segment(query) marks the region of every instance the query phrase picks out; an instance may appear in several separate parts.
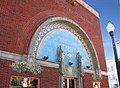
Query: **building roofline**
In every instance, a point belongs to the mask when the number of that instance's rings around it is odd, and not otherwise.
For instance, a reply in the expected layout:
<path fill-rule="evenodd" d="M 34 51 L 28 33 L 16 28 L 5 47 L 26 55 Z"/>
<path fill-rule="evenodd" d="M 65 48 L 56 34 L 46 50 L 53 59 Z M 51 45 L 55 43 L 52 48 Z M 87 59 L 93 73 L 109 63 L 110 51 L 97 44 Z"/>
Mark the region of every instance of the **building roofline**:
<path fill-rule="evenodd" d="M 76 0 L 77 2 L 81 4 L 81 5 L 87 9 L 93 14 L 99 18 L 99 15 L 97 11 L 95 10 L 82 0 Z"/>

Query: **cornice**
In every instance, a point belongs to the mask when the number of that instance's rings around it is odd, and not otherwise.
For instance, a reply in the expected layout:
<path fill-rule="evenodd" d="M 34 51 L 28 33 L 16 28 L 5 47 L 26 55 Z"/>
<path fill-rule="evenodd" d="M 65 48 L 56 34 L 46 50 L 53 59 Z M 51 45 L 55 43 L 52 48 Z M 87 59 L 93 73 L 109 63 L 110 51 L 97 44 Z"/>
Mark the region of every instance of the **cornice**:
<path fill-rule="evenodd" d="M 9 52 L 3 51 L 0 50 L 0 59 L 7 60 L 9 60 L 14 61 L 23 59 L 27 57 L 27 55 L 22 55 Z M 47 61 L 42 61 L 38 59 L 36 59 L 37 61 L 37 63 L 39 63 L 43 66 L 51 67 L 58 68 L 59 68 L 59 64 L 57 63 L 55 63 Z M 93 74 L 95 72 L 93 70 L 89 69 L 84 69 L 84 72 L 87 73 Z M 101 70 L 101 74 L 105 76 L 108 76 L 107 73 L 108 72 L 102 71 Z"/>
<path fill-rule="evenodd" d="M 76 1 L 88 10 L 92 13 L 99 18 L 99 15 L 97 11 L 96 11 L 86 3 L 82 0 L 76 0 Z"/>

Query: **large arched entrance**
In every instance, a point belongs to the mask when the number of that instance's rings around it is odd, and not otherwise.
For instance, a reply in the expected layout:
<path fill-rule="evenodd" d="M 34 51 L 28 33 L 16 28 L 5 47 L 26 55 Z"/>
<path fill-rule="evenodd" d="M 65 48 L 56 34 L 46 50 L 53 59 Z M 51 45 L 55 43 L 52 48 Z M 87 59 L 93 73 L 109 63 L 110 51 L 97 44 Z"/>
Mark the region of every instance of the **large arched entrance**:
<path fill-rule="evenodd" d="M 32 38 L 31 43 L 29 48 L 29 52 L 30 56 L 32 53 L 36 59 L 43 62 L 42 63 L 42 64 L 46 66 L 50 66 L 55 67 L 56 65 L 51 64 L 54 63 L 55 63 L 59 65 L 58 67 L 59 69 L 59 84 L 60 88 L 83 88 L 83 79 L 84 73 L 83 69 L 89 67 L 90 67 L 90 69 L 94 71 L 93 76 L 94 79 L 100 79 L 101 77 L 100 69 L 98 59 L 96 53 L 96 52 L 92 43 L 90 40 L 90 39 L 81 27 L 71 20 L 63 17 L 54 17 L 47 20 L 42 24 L 39 27 L 36 31 Z M 44 62 L 47 62 L 47 64 L 45 63 Z"/>

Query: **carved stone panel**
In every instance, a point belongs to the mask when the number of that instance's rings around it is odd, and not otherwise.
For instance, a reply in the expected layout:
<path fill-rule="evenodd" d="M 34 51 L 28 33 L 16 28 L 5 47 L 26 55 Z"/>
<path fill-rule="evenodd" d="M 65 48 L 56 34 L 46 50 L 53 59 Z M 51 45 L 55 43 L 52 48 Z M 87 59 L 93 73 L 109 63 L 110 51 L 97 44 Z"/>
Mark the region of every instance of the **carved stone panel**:
<path fill-rule="evenodd" d="M 75 77 L 76 79 L 77 75 L 77 67 L 69 66 L 70 65 L 65 65 L 64 71 L 64 75 L 68 77 Z"/>

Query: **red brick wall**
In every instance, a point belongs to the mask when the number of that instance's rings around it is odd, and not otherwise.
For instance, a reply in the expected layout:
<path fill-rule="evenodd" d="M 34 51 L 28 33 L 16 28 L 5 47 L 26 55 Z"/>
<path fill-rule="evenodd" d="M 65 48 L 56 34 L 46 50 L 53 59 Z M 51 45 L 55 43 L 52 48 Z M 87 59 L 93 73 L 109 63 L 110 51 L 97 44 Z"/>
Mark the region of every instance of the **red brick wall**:
<path fill-rule="evenodd" d="M 108 80 L 107 76 L 102 76 L 102 80 L 96 81 L 98 80 L 93 80 L 92 75 L 94 74 L 84 73 L 84 85 L 83 83 L 84 87 L 85 88 L 93 88 L 93 82 L 100 82 L 101 84 L 100 83 L 101 87 L 102 88 L 109 88 L 108 81 Z"/>
<path fill-rule="evenodd" d="M 40 88 L 49 88 L 47 87 L 52 88 L 58 88 L 59 86 L 59 82 L 58 69 L 57 68 L 43 67 L 42 68 L 43 70 L 41 74 L 39 75 L 30 74 L 20 73 L 17 72 L 12 70 L 9 66 L 12 62 L 8 60 L 4 60 L 0 59 L 0 88 L 9 88 L 10 82 L 10 80 L 11 76 L 15 76 L 30 77 L 34 77 L 40 79 L 40 83 L 38 84 L 40 84 Z"/>
<path fill-rule="evenodd" d="M 81 4 L 77 3 L 73 6 L 70 4 L 65 1 L 67 0 L 1 0 L 0 3 L 0 50 L 16 53 L 21 54 L 28 54 L 29 45 L 32 37 L 34 33 L 38 27 L 42 23 L 47 19 L 51 17 L 58 16 L 64 17 L 68 18 L 72 20 L 82 27 L 84 30 L 88 35 L 92 41 L 93 44 L 95 48 L 96 49 L 100 64 L 101 70 L 106 71 L 106 67 L 104 54 L 102 40 L 100 28 L 99 18 L 98 18 L 80 5 Z M 0 74 L 1 79 L 0 80 L 3 78 L 4 80 L 3 74 L 7 79 L 12 74 L 11 69 L 10 71 L 10 75 L 6 73 L 6 71 L 8 72 L 10 68 L 6 68 L 8 67 L 4 68 L 0 68 L 1 69 L 0 71 L 4 71 Z M 2 81 L 4 85 L 7 81 Z M 7 65 L 9 61 L 5 63 Z M 44 84 L 41 85 L 45 86 Z"/>
<path fill-rule="evenodd" d="M 29 44 L 32 37 L 32 36 L 40 24 L 48 18 L 52 17 L 53 16 L 60 16 L 65 17 L 71 19 L 81 26 L 86 32 L 92 41 L 94 45 L 98 55 L 99 60 L 100 58 L 101 69 L 106 71 L 103 48 L 102 40 L 101 36 L 99 18 L 98 18 L 94 15 L 84 8 L 78 3 L 77 2 L 75 6 L 73 6 L 64 0 L 41 0 L 2 0 L 4 1 L 0 1 L 0 10 L 1 8 L 0 15 L 0 41 L 0 50 L 9 51 L 7 52 L 12 52 L 20 54 L 27 54 L 28 52 Z"/>
<path fill-rule="evenodd" d="M 10 80 L 10 76 L 12 72 L 10 68 L 9 69 L 9 64 L 12 62 L 10 61 L 0 59 L 0 88 L 9 88 Z"/>
<path fill-rule="evenodd" d="M 58 69 L 56 68 L 46 67 L 42 67 L 43 71 L 40 75 L 29 74 L 19 73 L 15 71 L 12 70 L 9 66 L 12 62 L 13 61 L 5 60 L 0 59 L 0 88 L 9 88 L 10 82 L 10 78 L 11 76 L 15 76 L 34 77 L 40 79 L 40 83 L 38 84 L 40 84 L 40 88 L 58 88 L 59 84 L 59 76 Z M 96 80 L 93 80 L 92 75 L 93 74 L 84 73 L 84 81 L 83 79 L 84 83 L 84 88 L 93 88 L 93 82 L 96 82 Z M 99 80 L 100 83 L 101 81 L 101 88 L 109 88 L 107 84 L 108 84 L 107 77 L 105 76 L 104 75 L 102 80 Z"/>

